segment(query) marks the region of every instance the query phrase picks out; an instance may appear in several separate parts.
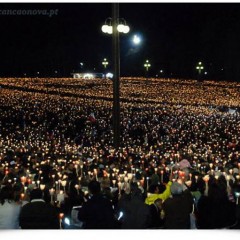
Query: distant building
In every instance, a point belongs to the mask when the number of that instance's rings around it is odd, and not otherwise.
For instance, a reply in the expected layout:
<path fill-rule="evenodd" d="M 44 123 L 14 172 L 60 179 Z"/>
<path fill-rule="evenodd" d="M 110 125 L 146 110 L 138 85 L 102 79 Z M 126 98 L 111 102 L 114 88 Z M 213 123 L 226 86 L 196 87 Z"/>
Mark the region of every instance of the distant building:
<path fill-rule="evenodd" d="M 102 73 L 93 73 L 88 72 L 84 73 L 72 73 L 74 79 L 75 78 L 89 79 L 100 78 L 105 78 L 105 75 Z"/>

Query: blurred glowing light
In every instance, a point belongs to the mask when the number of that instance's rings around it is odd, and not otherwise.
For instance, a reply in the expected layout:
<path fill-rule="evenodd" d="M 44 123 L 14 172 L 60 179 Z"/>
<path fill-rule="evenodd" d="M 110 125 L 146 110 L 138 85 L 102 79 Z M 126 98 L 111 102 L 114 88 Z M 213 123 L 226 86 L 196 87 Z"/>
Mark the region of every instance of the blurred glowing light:
<path fill-rule="evenodd" d="M 141 41 L 140 37 L 136 35 L 134 35 L 133 40 L 134 44 L 136 44 L 136 45 L 140 43 Z"/>
<path fill-rule="evenodd" d="M 113 74 L 111 73 L 107 73 L 106 76 L 106 78 L 113 78 Z"/>

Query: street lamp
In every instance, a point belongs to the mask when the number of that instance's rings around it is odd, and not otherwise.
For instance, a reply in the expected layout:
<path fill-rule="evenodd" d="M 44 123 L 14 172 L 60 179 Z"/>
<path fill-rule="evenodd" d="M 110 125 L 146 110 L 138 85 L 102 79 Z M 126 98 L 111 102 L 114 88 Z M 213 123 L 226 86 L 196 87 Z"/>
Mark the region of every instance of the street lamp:
<path fill-rule="evenodd" d="M 102 27 L 102 31 L 105 33 L 112 34 L 113 59 L 114 72 L 113 79 L 113 124 L 114 142 L 114 146 L 116 149 L 119 148 L 120 144 L 120 104 L 119 89 L 120 85 L 119 81 L 120 77 L 120 61 L 119 40 L 119 33 L 128 33 L 130 30 L 129 26 L 126 25 L 126 21 L 123 19 L 119 19 L 119 3 L 112 3 L 112 18 L 107 18 L 104 25 Z"/>
<path fill-rule="evenodd" d="M 131 30 L 130 29 L 128 25 L 126 23 L 125 19 L 121 18 L 117 18 L 117 31 L 121 33 L 121 32 L 126 34 L 127 33 Z M 105 24 L 101 27 L 103 28 L 101 28 L 104 33 L 113 34 L 112 18 L 108 18 L 105 20 Z"/>
<path fill-rule="evenodd" d="M 105 57 L 102 63 L 102 65 L 104 66 L 105 70 L 108 64 L 108 62 L 106 58 Z"/>
<path fill-rule="evenodd" d="M 204 68 L 202 65 L 202 62 L 198 62 L 198 66 L 197 64 L 196 68 L 198 71 L 198 72 L 200 76 L 201 72 Z"/>
<path fill-rule="evenodd" d="M 147 72 L 149 71 L 147 70 L 151 67 L 151 63 L 150 65 L 149 60 L 146 60 L 145 65 L 144 63 L 144 67 L 145 67 Z"/>
<path fill-rule="evenodd" d="M 151 63 L 150 65 L 149 60 L 146 60 L 144 66 L 146 69 L 146 82 L 148 78 L 148 70 L 151 66 Z"/>

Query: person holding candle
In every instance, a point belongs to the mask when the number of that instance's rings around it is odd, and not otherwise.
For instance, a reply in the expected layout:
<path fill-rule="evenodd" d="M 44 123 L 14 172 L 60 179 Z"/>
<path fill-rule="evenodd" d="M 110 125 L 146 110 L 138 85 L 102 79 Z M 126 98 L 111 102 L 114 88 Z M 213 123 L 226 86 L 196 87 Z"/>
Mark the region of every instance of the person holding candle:
<path fill-rule="evenodd" d="M 21 208 L 21 205 L 14 201 L 14 192 L 13 188 L 9 185 L 1 188 L 0 193 L 0 229 L 19 229 L 19 216 Z"/>
<path fill-rule="evenodd" d="M 159 198 L 163 200 L 163 201 L 167 199 L 171 195 L 170 188 L 172 184 L 172 183 L 170 180 L 166 185 L 166 187 L 164 184 L 156 185 L 154 184 L 150 185 L 147 198 L 145 199 L 145 203 L 149 205 L 153 204 L 155 200 Z"/>
<path fill-rule="evenodd" d="M 30 197 L 31 201 L 23 206 L 20 213 L 19 220 L 20 227 L 23 229 L 59 229 L 59 223 L 57 210 L 49 203 L 47 203 L 42 199 L 43 195 L 43 193 L 40 189 L 36 188 L 37 189 L 33 189 L 30 193 Z"/>

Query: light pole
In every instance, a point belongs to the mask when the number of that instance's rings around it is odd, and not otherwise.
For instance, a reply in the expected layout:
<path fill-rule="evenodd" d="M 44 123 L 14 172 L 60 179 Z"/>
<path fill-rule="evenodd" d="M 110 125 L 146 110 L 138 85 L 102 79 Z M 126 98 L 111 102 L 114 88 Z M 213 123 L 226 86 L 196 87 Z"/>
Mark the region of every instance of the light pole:
<path fill-rule="evenodd" d="M 202 70 L 205 68 L 202 66 L 202 62 L 198 62 L 198 66 L 197 64 L 196 68 L 198 71 L 199 76 L 200 75 Z"/>
<path fill-rule="evenodd" d="M 198 72 L 198 79 L 200 82 L 201 78 L 201 73 L 204 68 L 202 64 L 202 62 L 198 62 L 198 66 L 197 64 L 196 69 Z"/>
<path fill-rule="evenodd" d="M 113 3 L 112 6 L 112 18 L 108 18 L 105 22 L 105 23 L 102 27 L 102 31 L 105 33 L 112 34 L 113 59 L 114 72 L 113 79 L 113 124 L 114 142 L 114 146 L 116 149 L 119 148 L 120 144 L 120 100 L 119 95 L 120 81 L 119 83 L 120 77 L 120 61 L 119 40 L 119 34 L 120 32 L 124 33 L 128 33 L 130 29 L 129 26 L 126 25 L 126 21 L 123 19 L 119 19 L 119 3 Z"/>
<path fill-rule="evenodd" d="M 146 69 L 146 82 L 148 78 L 148 70 L 151 66 L 151 63 L 150 65 L 149 60 L 146 60 L 144 66 Z"/>
<path fill-rule="evenodd" d="M 104 61 L 103 59 L 102 64 L 106 70 L 107 65 L 109 64 L 106 58 L 104 58 Z"/>

